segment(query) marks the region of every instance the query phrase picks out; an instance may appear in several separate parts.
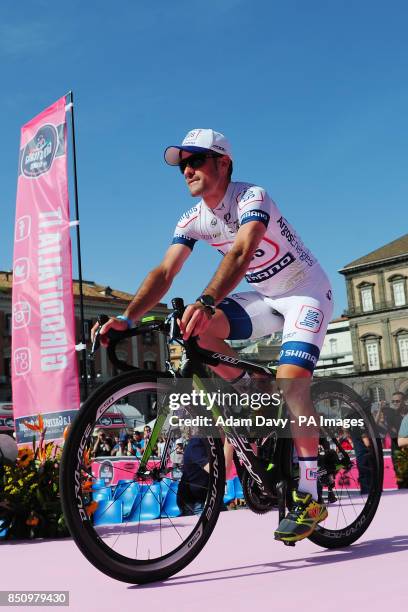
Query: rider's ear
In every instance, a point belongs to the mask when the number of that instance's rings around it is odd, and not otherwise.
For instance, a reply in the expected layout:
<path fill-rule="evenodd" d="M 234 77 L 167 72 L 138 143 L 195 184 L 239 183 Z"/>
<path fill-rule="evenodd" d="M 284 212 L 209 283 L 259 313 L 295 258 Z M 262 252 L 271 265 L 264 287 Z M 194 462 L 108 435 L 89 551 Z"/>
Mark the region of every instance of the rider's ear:
<path fill-rule="evenodd" d="M 226 172 L 229 168 L 231 160 L 230 159 L 228 156 L 223 156 L 218 160 L 218 164 L 222 166 L 224 172 Z"/>

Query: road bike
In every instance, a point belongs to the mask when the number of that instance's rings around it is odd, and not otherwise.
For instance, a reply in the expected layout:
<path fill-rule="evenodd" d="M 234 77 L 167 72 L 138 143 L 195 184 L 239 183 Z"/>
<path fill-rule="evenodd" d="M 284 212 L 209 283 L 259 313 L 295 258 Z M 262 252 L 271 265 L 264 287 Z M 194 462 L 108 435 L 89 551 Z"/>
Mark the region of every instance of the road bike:
<path fill-rule="evenodd" d="M 184 312 L 183 300 L 176 298 L 172 301 L 173 311 L 163 320 L 148 316 L 135 327 L 123 332 L 109 331 L 108 357 L 117 369 L 123 371 L 101 386 L 85 401 L 72 425 L 63 450 L 60 479 L 63 510 L 71 534 L 82 553 L 97 568 L 111 577 L 125 582 L 141 584 L 165 579 L 187 566 L 200 552 L 210 537 L 226 499 L 227 490 L 223 436 L 233 445 L 236 481 L 250 510 L 261 515 L 276 510 L 278 522 L 293 505 L 291 492 L 297 485 L 300 469 L 289 427 L 285 434 L 272 428 L 260 435 L 231 424 L 203 434 L 190 428 L 181 468 L 175 462 L 175 446 L 184 429 L 172 423 L 171 394 L 185 383 L 205 393 L 215 389 L 220 381 L 209 374 L 208 366 L 228 363 L 276 386 L 274 371 L 267 367 L 204 349 L 199 346 L 196 337 L 183 342 L 178 323 Z M 328 506 L 328 517 L 308 537 L 313 543 L 326 548 L 337 548 L 351 545 L 366 531 L 376 512 L 382 491 L 383 473 L 382 445 L 369 409 L 354 391 L 337 380 L 319 381 L 312 384 L 312 398 L 319 424 L 318 487 L 320 499 Z M 154 416 L 150 437 L 146 441 L 140 461 L 125 457 L 121 464 L 120 474 L 112 457 L 92 457 L 95 433 L 103 423 L 111 420 L 112 413 L 122 417 L 128 427 L 142 415 Z M 146 336 L 146 332 L 161 334 L 161 345 L 169 351 L 166 372 L 137 369 L 127 363 L 127 350 L 120 342 L 129 337 Z M 349 420 L 353 450 L 343 449 L 337 418 L 341 415 Z M 223 411 L 225 417 L 237 415 L 237 406 L 225 407 L 214 403 L 206 412 L 215 421 Z M 183 346 L 184 358 L 180 368 L 173 369 L 170 359 L 170 348 L 175 342 Z M 183 412 L 193 420 L 197 415 L 197 408 L 187 402 Z M 278 408 L 281 417 L 289 414 L 283 401 Z M 272 540 L 274 528 L 269 521 L 265 526 Z M 158 458 L 156 444 L 161 440 L 161 452 Z"/>

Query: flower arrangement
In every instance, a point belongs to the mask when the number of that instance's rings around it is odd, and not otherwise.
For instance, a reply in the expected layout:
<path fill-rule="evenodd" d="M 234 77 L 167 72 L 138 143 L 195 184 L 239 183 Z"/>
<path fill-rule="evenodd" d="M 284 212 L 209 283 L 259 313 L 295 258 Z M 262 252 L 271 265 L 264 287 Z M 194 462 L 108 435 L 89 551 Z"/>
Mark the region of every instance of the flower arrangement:
<path fill-rule="evenodd" d="M 36 424 L 25 422 L 26 427 L 33 431 L 32 447 L 23 447 L 19 449 L 16 465 L 4 467 L 4 489 L 0 491 L 0 519 L 4 521 L 3 528 L 8 528 L 7 538 L 65 537 L 69 535 L 65 524 L 60 501 L 59 490 L 59 467 L 61 455 L 61 447 L 51 442 L 45 442 L 46 429 L 42 416 L 38 415 Z M 38 434 L 39 438 L 38 444 L 35 440 Z"/>

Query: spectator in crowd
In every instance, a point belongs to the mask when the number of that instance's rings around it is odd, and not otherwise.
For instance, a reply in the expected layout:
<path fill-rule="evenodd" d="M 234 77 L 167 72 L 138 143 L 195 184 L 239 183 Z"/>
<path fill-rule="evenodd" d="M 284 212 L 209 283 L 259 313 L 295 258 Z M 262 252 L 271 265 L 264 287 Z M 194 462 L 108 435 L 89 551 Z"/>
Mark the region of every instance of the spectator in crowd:
<path fill-rule="evenodd" d="M 403 418 L 400 427 L 398 435 L 398 445 L 400 448 L 404 448 L 408 447 L 408 414 L 406 414 Z"/>
<path fill-rule="evenodd" d="M 388 404 L 388 403 L 383 400 L 379 402 L 378 410 L 373 413 L 375 422 L 377 426 L 378 432 L 382 442 L 383 447 L 389 449 L 391 448 L 391 439 L 387 422 L 386 414 L 388 414 L 391 409 Z"/>
<path fill-rule="evenodd" d="M 190 515 L 201 512 L 206 498 L 209 480 L 209 466 L 207 449 L 201 438 L 197 437 L 192 437 L 188 442 L 184 451 L 184 461 L 182 469 L 182 476 L 180 480 L 177 495 L 177 503 L 184 515 Z"/>
<path fill-rule="evenodd" d="M 386 421 L 389 433 L 391 437 L 391 451 L 394 470 L 396 469 L 395 460 L 395 453 L 399 450 L 398 441 L 399 431 L 403 417 L 407 414 L 408 410 L 404 393 L 400 392 L 395 392 L 392 396 L 392 407 L 385 414 Z"/>
<path fill-rule="evenodd" d="M 174 466 L 179 467 L 183 464 L 184 458 L 184 444 L 182 439 L 178 439 L 176 442 L 175 450 L 171 453 L 170 458 Z"/>
<path fill-rule="evenodd" d="M 135 440 L 133 435 L 130 437 L 128 437 L 127 446 L 126 452 L 127 456 L 134 456 L 139 458 L 141 456 L 140 454 L 140 450 L 138 446 L 137 441 Z"/>
<path fill-rule="evenodd" d="M 142 448 L 141 441 L 141 432 L 137 432 L 136 434 L 134 431 L 131 437 L 132 444 L 135 450 L 136 454 L 141 454 L 140 452 Z"/>
<path fill-rule="evenodd" d="M 353 444 L 351 436 L 349 430 L 341 428 L 338 435 L 340 444 L 344 450 L 352 450 L 353 448 Z"/>
<path fill-rule="evenodd" d="M 144 440 L 143 448 L 145 447 L 147 443 L 150 438 L 151 434 L 151 430 L 150 426 L 146 425 L 145 425 L 143 433 L 143 442 Z"/>
<path fill-rule="evenodd" d="M 119 456 L 123 454 L 121 451 L 121 438 L 123 434 L 119 435 L 115 435 L 114 438 L 114 443 L 113 447 L 111 451 L 111 456 Z"/>
<path fill-rule="evenodd" d="M 140 448 L 143 449 L 144 449 L 151 435 L 151 430 L 150 426 L 146 425 L 145 426 L 143 432 L 143 437 L 140 441 Z"/>
<path fill-rule="evenodd" d="M 111 443 L 107 439 L 105 434 L 101 429 L 97 433 L 97 437 L 96 441 L 92 450 L 94 456 L 110 456 L 111 454 L 112 447 Z"/>
<path fill-rule="evenodd" d="M 143 448 L 144 444 L 142 444 L 143 441 L 142 434 L 139 430 L 135 429 L 134 428 L 133 435 L 133 442 L 135 443 L 139 450 L 140 450 Z"/>
<path fill-rule="evenodd" d="M 129 452 L 129 437 L 126 432 L 122 432 L 119 437 L 119 441 L 115 445 L 112 450 L 111 455 L 114 456 L 128 456 L 134 454 L 133 452 Z"/>
<path fill-rule="evenodd" d="M 165 445 L 165 439 L 163 436 L 159 436 L 157 446 L 158 452 L 157 456 L 160 458 L 162 457 Z"/>
<path fill-rule="evenodd" d="M 373 450 L 371 446 L 370 439 L 364 429 L 357 427 L 353 427 L 350 432 L 350 436 L 352 441 L 358 471 L 360 490 L 361 494 L 369 494 L 371 490 L 373 475 Z"/>

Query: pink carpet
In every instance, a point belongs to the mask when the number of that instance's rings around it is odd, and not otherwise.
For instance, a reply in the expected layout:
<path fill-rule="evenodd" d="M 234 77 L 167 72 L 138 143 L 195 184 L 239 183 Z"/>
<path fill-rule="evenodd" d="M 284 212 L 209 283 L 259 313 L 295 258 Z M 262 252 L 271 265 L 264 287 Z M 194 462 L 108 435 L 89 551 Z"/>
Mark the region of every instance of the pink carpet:
<path fill-rule="evenodd" d="M 322 549 L 306 540 L 292 549 L 272 540 L 277 520 L 276 512 L 259 517 L 246 510 L 240 510 L 222 513 L 217 526 L 208 544 L 196 560 L 179 574 L 165 582 L 141 586 L 128 585 L 108 578 L 88 563 L 71 540 L 53 541 L 38 541 L 0 545 L 1 565 L 1 589 L 70 590 L 70 611 L 119 611 L 157 610 L 173 612 L 199 611 L 284 610 L 333 610 L 343 607 L 348 610 L 373 611 L 395 608 L 406 602 L 406 585 L 408 561 L 408 491 L 384 493 L 377 515 L 362 539 L 347 549 L 332 551 Z"/>

